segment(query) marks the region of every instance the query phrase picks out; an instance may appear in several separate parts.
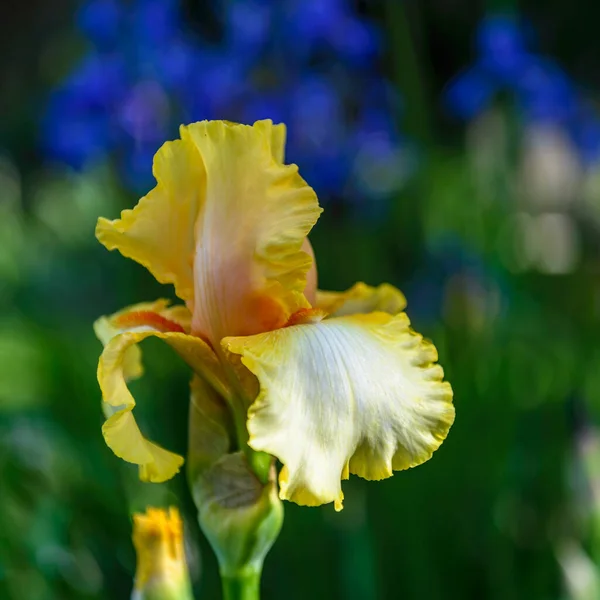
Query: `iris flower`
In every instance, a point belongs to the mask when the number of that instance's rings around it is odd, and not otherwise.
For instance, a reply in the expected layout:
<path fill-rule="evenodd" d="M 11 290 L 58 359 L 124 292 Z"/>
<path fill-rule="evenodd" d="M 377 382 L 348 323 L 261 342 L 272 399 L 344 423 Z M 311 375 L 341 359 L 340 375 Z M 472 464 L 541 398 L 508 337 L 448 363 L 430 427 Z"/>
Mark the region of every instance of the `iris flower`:
<path fill-rule="evenodd" d="M 134 418 L 135 401 L 126 382 L 141 375 L 139 342 L 152 335 L 165 341 L 190 365 L 194 373 L 226 400 L 234 422 L 239 444 L 277 458 L 283 464 L 279 476 L 279 497 L 307 506 L 334 502 L 336 510 L 342 509 L 342 481 L 352 473 L 372 481 L 427 461 L 445 438 L 454 419 L 451 387 L 443 378 L 435 347 L 411 329 L 402 293 L 389 284 L 372 287 L 360 282 L 345 292 L 318 291 L 314 256 L 307 236 L 321 213 L 316 195 L 299 174 L 296 165 L 284 165 L 285 127 L 264 119 L 250 126 L 218 121 L 194 123 L 180 128 L 180 139 L 165 143 L 154 157 L 153 173 L 158 185 L 117 220 L 99 219 L 95 234 L 102 244 L 143 265 L 163 284 L 172 284 L 183 305 L 171 306 L 164 300 L 135 305 L 96 322 L 95 330 L 105 346 L 99 362 L 98 375 L 106 416 L 103 432 L 107 445 L 122 459 L 138 465 L 142 481 L 162 482 L 176 475 L 185 459 L 144 438 Z"/>

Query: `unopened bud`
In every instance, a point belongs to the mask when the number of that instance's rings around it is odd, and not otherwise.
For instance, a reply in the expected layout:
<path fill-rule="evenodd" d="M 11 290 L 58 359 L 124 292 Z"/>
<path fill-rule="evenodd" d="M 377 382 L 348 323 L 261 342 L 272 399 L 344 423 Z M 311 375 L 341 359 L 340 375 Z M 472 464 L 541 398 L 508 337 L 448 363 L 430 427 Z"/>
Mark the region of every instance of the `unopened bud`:
<path fill-rule="evenodd" d="M 133 541 L 137 556 L 137 565 L 132 600 L 193 600 L 183 544 L 183 525 L 178 510 L 172 507 L 167 511 L 163 509 L 148 508 L 146 513 L 133 515 Z"/>

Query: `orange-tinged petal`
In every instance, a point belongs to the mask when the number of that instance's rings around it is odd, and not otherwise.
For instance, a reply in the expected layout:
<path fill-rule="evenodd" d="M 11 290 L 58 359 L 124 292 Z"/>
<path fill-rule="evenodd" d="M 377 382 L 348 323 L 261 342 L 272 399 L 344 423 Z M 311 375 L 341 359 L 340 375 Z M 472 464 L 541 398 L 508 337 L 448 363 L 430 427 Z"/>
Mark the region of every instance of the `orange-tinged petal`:
<path fill-rule="evenodd" d="M 195 228 L 193 331 L 205 333 L 215 344 L 226 335 L 246 335 L 281 327 L 297 309 L 310 307 L 304 293 L 312 260 L 301 248 L 304 240 L 321 212 L 315 193 L 299 175 L 295 165 L 284 166 L 279 160 L 283 155 L 283 128 L 274 128 L 270 121 L 263 121 L 251 126 L 229 124 L 222 122 L 200 122 L 181 128 L 182 139 L 195 145 L 202 159 L 206 175 L 206 187 L 204 203 Z"/>
<path fill-rule="evenodd" d="M 152 302 L 145 302 L 130 306 L 111 315 L 100 317 L 94 324 L 94 332 L 105 347 L 116 335 L 126 331 L 142 327 L 151 327 L 164 332 L 173 331 L 189 332 L 191 316 L 188 309 L 184 306 L 169 306 L 170 301 L 162 299 Z M 124 358 L 123 371 L 126 380 L 134 380 L 143 374 L 140 349 L 136 346 L 131 346 Z"/>
<path fill-rule="evenodd" d="M 181 140 L 166 143 L 156 155 L 153 170 L 158 185 L 143 198 L 133 210 L 125 210 L 117 220 L 99 219 L 96 231 L 97 238 L 110 250 L 116 249 L 148 268 L 160 283 L 174 283 L 177 295 L 193 310 L 193 332 L 199 335 L 207 335 L 215 345 L 225 335 L 245 335 L 280 327 L 295 310 L 309 306 L 305 293 L 313 300 L 316 284 L 311 273 L 307 285 L 307 274 L 313 262 L 302 243 L 321 212 L 314 192 L 299 175 L 295 165 L 284 165 L 285 127 L 266 120 L 247 126 L 218 121 L 197 123 L 181 128 Z"/>
<path fill-rule="evenodd" d="M 206 381 L 227 398 L 229 391 L 226 377 L 212 348 L 203 339 L 183 333 L 189 326 L 189 311 L 183 306 L 168 307 L 168 301 L 160 300 L 155 302 L 138 304 L 108 317 L 103 317 L 96 322 L 95 331 L 105 346 L 98 365 L 98 379 L 102 392 L 104 411 L 107 419 L 103 426 L 103 434 L 106 442 L 116 455 L 129 462 L 139 465 L 140 478 L 145 481 L 161 482 L 168 479 L 177 473 L 183 463 L 183 458 L 146 439 L 138 427 L 132 411 L 136 403 L 127 386 L 127 381 L 142 375 L 141 355 L 138 344 L 147 337 L 153 336 L 164 340 Z"/>

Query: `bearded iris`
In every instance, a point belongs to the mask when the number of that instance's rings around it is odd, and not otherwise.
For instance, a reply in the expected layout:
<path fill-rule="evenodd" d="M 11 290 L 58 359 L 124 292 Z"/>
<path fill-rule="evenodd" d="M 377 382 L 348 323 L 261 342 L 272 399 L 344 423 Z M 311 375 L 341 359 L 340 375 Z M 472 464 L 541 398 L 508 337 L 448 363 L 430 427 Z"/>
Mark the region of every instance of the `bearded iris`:
<path fill-rule="evenodd" d="M 262 120 L 250 126 L 217 121 L 181 126 L 181 139 L 164 144 L 154 158 L 153 171 L 157 184 L 132 210 L 125 210 L 117 220 L 99 219 L 96 232 L 100 242 L 145 266 L 160 283 L 172 284 L 183 305 L 173 306 L 162 300 L 133 306 L 96 322 L 96 332 L 105 345 L 97 372 L 107 419 L 102 429 L 107 444 L 120 458 L 138 465 L 142 480 L 160 482 L 175 476 L 185 459 L 144 438 L 134 418 L 135 401 L 126 382 L 141 375 L 139 342 L 152 335 L 165 341 L 187 362 L 209 391 L 223 398 L 235 427 L 236 442 L 255 466 L 275 456 L 283 465 L 279 474 L 279 497 L 307 506 L 333 502 L 337 510 L 342 509 L 342 481 L 352 473 L 373 481 L 427 461 L 445 438 L 454 418 L 451 387 L 444 379 L 434 346 L 411 329 L 402 293 L 391 285 L 372 287 L 359 283 L 346 292 L 317 291 L 316 263 L 307 237 L 321 212 L 315 193 L 300 176 L 295 165 L 284 165 L 285 126 Z"/>

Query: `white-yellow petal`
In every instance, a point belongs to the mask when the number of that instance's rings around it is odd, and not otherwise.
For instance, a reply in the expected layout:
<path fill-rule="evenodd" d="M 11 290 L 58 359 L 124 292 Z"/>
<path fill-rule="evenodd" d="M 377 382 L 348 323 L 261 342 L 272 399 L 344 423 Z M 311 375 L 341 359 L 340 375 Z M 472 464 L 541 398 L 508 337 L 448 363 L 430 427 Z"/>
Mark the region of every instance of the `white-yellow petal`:
<path fill-rule="evenodd" d="M 275 455 L 284 465 L 280 477 L 280 496 L 300 504 L 313 505 L 335 502 L 336 509 L 341 509 L 343 497 L 340 481 L 351 472 L 367 479 L 381 479 L 391 476 L 393 471 L 415 466 L 427 461 L 445 438 L 454 419 L 451 386 L 443 380 L 443 369 L 437 363 L 437 353 L 433 345 L 411 330 L 405 312 L 395 316 L 378 312 L 324 320 L 315 324 L 299 325 L 249 337 L 227 338 L 222 343 L 226 351 L 241 356 L 242 363 L 259 379 L 260 393 L 249 411 L 248 426 L 251 448 Z"/>

